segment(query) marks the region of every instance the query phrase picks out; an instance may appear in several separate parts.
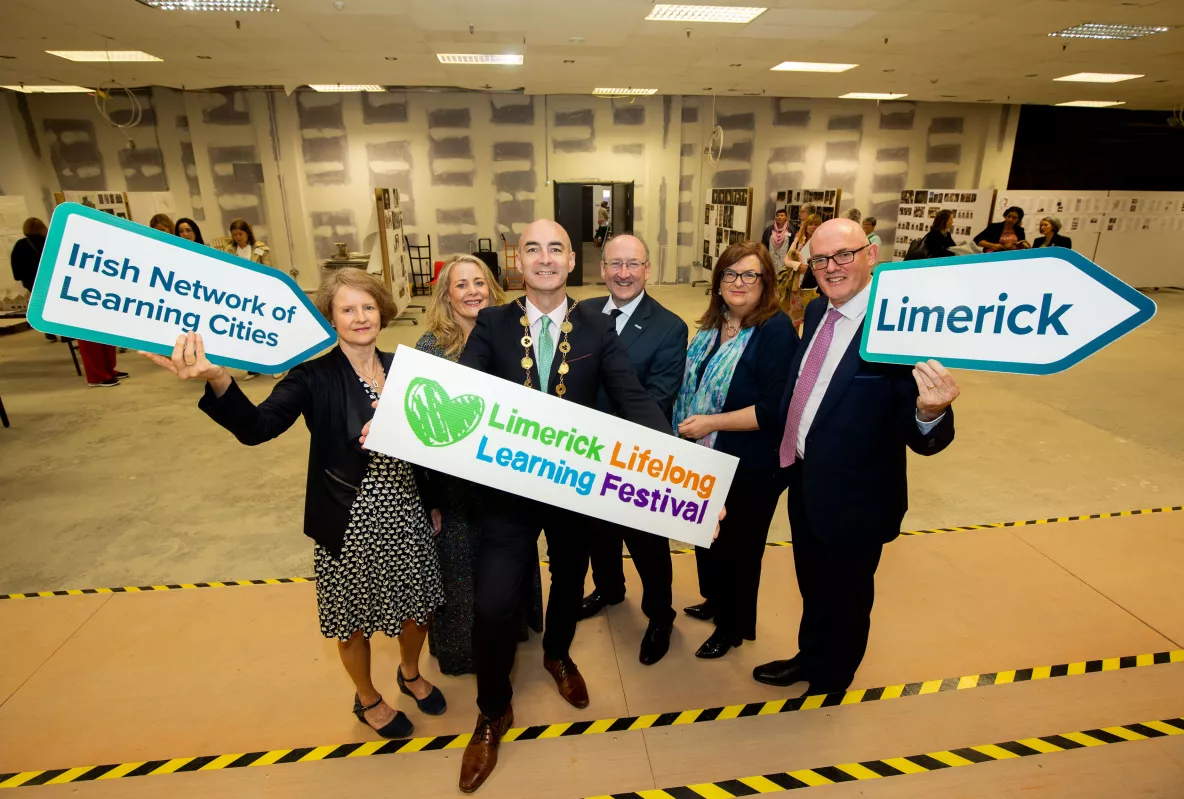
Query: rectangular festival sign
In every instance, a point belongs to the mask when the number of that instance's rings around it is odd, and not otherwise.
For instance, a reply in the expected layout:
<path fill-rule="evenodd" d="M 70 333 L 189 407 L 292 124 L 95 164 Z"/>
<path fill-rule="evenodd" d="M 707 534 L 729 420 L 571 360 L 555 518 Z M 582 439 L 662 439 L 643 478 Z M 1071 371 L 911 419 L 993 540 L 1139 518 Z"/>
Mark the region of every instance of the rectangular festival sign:
<path fill-rule="evenodd" d="M 82 205 L 64 202 L 55 208 L 28 310 L 28 322 L 41 332 L 168 355 L 172 353 L 179 333 L 194 331 L 201 334 L 208 359 L 216 364 L 267 373 L 283 372 L 336 342 L 336 334 L 296 283 L 285 273 Z"/>
<path fill-rule="evenodd" d="M 865 360 L 910 365 L 933 357 L 948 367 L 1039 375 L 1062 372 L 1148 321 L 1155 314 L 1156 303 L 1075 251 L 1055 247 L 878 265 L 874 274 L 860 352 Z"/>
<path fill-rule="evenodd" d="M 709 547 L 738 462 L 733 456 L 504 380 L 404 346 L 399 345 L 364 447 L 476 483 L 668 538 Z"/>

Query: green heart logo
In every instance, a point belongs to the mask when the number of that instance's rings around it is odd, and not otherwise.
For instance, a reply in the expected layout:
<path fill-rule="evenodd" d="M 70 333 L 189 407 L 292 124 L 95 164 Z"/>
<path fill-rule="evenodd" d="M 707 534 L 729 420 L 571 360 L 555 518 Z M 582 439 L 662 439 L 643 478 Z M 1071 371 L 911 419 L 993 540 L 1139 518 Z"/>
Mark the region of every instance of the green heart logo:
<path fill-rule="evenodd" d="M 450 398 L 437 381 L 425 378 L 414 378 L 409 385 L 405 397 L 405 414 L 412 431 L 423 444 L 430 447 L 445 447 L 461 441 L 475 429 L 483 416 L 485 404 L 481 397 L 471 394 Z"/>

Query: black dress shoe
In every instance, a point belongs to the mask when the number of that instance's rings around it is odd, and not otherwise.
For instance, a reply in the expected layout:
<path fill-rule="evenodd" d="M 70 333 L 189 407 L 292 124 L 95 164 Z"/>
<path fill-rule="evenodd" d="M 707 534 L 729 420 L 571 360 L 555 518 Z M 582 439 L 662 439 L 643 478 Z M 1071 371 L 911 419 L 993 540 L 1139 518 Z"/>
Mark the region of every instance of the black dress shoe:
<path fill-rule="evenodd" d="M 713 604 L 708 600 L 696 605 L 689 606 L 683 609 L 684 613 L 693 618 L 704 621 L 711 620 L 715 615 L 715 609 Z"/>
<path fill-rule="evenodd" d="M 579 620 L 583 620 L 594 616 L 607 606 L 619 604 L 623 601 L 624 597 L 613 599 L 607 599 L 598 589 L 585 598 L 581 605 L 579 616 Z"/>
<path fill-rule="evenodd" d="M 808 677 L 804 668 L 797 657 L 791 659 L 774 661 L 757 666 L 753 671 L 753 677 L 756 681 L 771 685 L 784 687 L 802 681 L 807 681 Z"/>
<path fill-rule="evenodd" d="M 707 640 L 696 651 L 695 656 L 704 659 L 717 659 L 726 654 L 731 648 L 741 646 L 743 642 L 742 637 L 721 629 L 717 628 Z"/>
<path fill-rule="evenodd" d="M 668 653 L 672 628 L 672 624 L 656 624 L 651 621 L 640 645 L 639 661 L 644 665 L 651 665 L 661 660 Z"/>

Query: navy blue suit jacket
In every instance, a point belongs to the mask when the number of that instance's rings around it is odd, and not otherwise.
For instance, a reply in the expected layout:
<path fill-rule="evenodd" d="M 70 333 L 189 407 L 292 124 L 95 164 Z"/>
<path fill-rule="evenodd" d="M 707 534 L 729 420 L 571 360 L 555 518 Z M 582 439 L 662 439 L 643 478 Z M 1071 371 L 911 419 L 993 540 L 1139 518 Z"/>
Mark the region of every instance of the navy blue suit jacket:
<path fill-rule="evenodd" d="M 945 449 L 954 439 L 954 414 L 952 406 L 928 435 L 921 433 L 916 420 L 917 387 L 909 366 L 867 362 L 859 354 L 862 332 L 856 335 L 836 369 L 806 438 L 803 472 L 802 508 L 790 507 L 790 518 L 803 513 L 816 537 L 830 544 L 884 543 L 897 537 L 907 506 L 906 447 L 921 455 L 933 455 Z M 789 378 L 781 405 L 781 420 L 785 420 L 806 349 L 829 306 L 824 296 L 806 306 L 802 343 L 792 357 Z"/>
<path fill-rule="evenodd" d="M 681 387 L 685 369 L 688 338 L 688 326 L 682 319 L 664 307 L 646 293 L 617 338 L 625 348 L 638 380 L 660 407 L 669 421 L 672 416 L 674 403 Z M 597 398 L 597 409 L 612 414 L 614 409 L 603 386 Z M 590 307 L 602 311 L 609 297 L 605 296 L 583 301 Z"/>

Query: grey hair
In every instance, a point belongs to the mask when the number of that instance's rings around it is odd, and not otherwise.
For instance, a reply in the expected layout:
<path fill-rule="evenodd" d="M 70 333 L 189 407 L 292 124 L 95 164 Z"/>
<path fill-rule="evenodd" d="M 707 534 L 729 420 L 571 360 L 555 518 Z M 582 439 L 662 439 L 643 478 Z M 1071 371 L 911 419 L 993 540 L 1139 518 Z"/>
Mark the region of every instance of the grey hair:
<path fill-rule="evenodd" d="M 650 251 L 648 245 L 645 240 L 635 234 L 630 233 L 628 234 L 622 234 L 622 236 L 614 237 L 604 244 L 602 250 L 602 262 L 607 263 L 606 258 L 607 250 L 610 244 L 615 240 L 624 236 L 628 236 L 634 238 L 641 243 L 642 246 L 645 253 L 645 259 L 648 263 L 650 260 Z"/>
<path fill-rule="evenodd" d="M 856 222 L 861 222 L 862 218 L 862 213 L 860 209 L 856 208 L 853 208 L 845 213 L 845 217 L 852 220 Z"/>
<path fill-rule="evenodd" d="M 1054 234 L 1059 234 L 1062 227 L 1062 223 L 1058 218 L 1050 216 L 1044 216 L 1041 221 L 1047 221 L 1054 228 Z"/>

